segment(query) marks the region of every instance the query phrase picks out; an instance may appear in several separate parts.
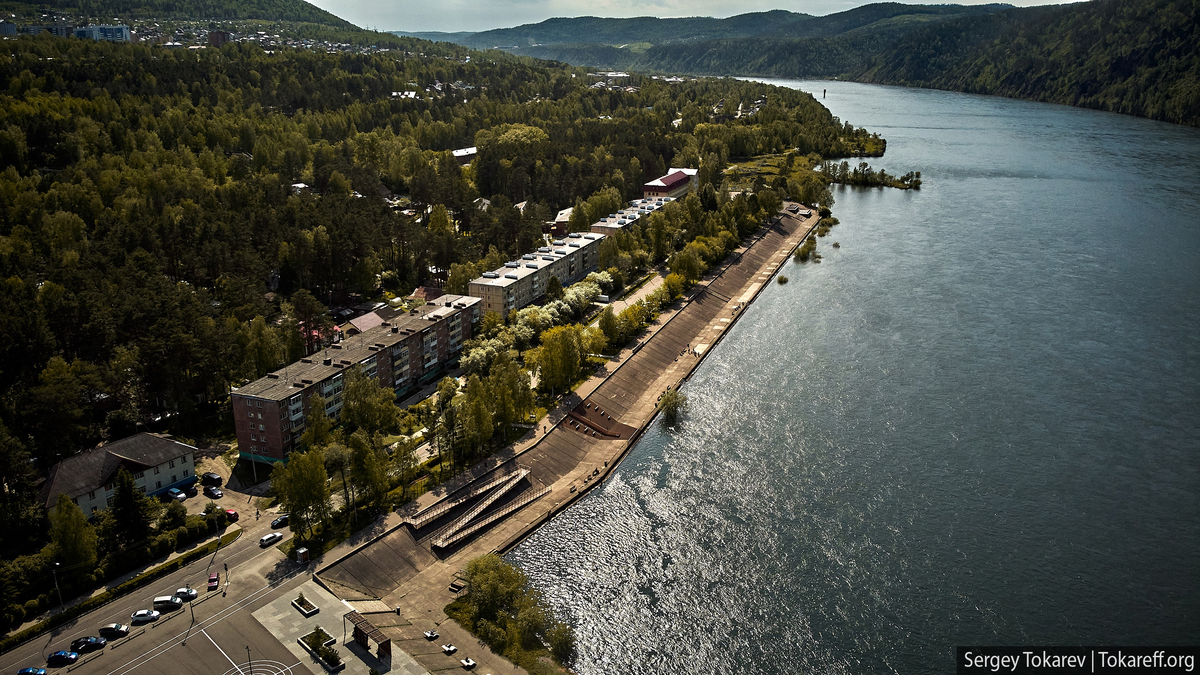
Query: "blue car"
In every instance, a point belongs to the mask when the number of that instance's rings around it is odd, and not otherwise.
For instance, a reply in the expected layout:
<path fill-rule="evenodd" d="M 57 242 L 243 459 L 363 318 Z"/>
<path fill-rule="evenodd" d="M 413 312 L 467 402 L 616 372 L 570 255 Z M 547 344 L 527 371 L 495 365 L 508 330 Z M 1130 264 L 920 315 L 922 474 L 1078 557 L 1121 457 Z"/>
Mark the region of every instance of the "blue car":
<path fill-rule="evenodd" d="M 63 651 L 59 650 L 51 654 L 47 658 L 47 664 L 52 667 L 71 665 L 78 660 L 79 654 L 73 651 Z"/>
<path fill-rule="evenodd" d="M 38 668 L 31 667 L 27 668 L 24 668 L 18 671 L 16 675 L 46 675 L 47 671 L 43 668 Z"/>

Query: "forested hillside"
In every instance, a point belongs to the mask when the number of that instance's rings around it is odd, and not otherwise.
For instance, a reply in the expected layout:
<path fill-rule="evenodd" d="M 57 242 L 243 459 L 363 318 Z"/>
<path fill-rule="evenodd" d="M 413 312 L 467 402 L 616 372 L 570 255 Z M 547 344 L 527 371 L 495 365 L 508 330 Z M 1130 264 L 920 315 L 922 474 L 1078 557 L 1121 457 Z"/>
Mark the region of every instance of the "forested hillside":
<path fill-rule="evenodd" d="M 718 181 L 728 158 L 784 150 L 827 157 L 853 155 L 880 144 L 866 132 L 840 122 L 807 94 L 736 80 L 708 80 L 674 85 L 635 76 L 632 88 L 592 89 L 582 70 L 499 54 L 466 53 L 462 47 L 411 41 L 420 50 L 348 55 L 282 47 L 271 53 L 249 43 L 191 51 L 40 36 L 8 40 L 0 64 L 0 296 L 0 497 L 6 521 L 2 544 L 41 541 L 45 514 L 36 506 L 36 481 L 57 458 L 148 424 L 188 435 L 215 428 L 228 390 L 305 353 L 299 324 L 311 325 L 333 303 L 353 303 L 385 292 L 400 296 L 451 267 L 526 250 L 539 240 L 541 223 L 562 208 L 603 193 L 597 204 L 639 196 L 641 184 L 672 165 L 700 167 L 704 183 Z M 681 209 L 642 242 L 637 226 L 622 240 L 636 264 L 653 263 L 706 232 Z M 759 101 L 755 113 L 735 120 L 712 115 L 720 101 L 730 110 Z M 448 150 L 477 145 L 478 158 L 464 170 Z M 409 209 L 395 208 L 384 197 L 395 193 Z"/>
<path fill-rule="evenodd" d="M 724 19 L 701 17 L 661 19 L 656 17 L 616 18 L 585 17 L 553 18 L 539 23 L 475 33 L 464 39 L 462 44 L 476 48 L 501 48 L 526 47 L 534 45 L 565 45 L 589 43 L 616 45 L 644 42 L 655 44 L 757 36 L 809 20 L 811 16 L 780 10 L 766 12 L 748 13 Z"/>
<path fill-rule="evenodd" d="M 1011 10 L 1000 14 L 963 19 L 912 32 L 873 58 L 869 67 L 852 74 L 861 81 L 931 87 L 1055 102 L 1135 115 L 1196 126 L 1200 124 L 1200 32 L 1197 21 L 1200 3 L 1195 0 L 1095 0 L 1084 4 Z"/>
<path fill-rule="evenodd" d="M 761 76 L 787 78 L 833 78 L 948 89 L 1048 101 L 1136 115 L 1190 125 L 1200 125 L 1200 32 L 1197 28 L 1198 0 L 1094 0 L 1084 3 L 1025 8 L 1002 5 L 960 6 L 927 6 L 878 3 L 827 16 L 764 23 L 752 38 L 720 33 L 717 39 L 704 39 L 682 29 L 676 41 L 660 36 L 641 44 L 623 45 L 595 25 L 590 31 L 573 32 L 558 24 L 552 32 L 542 24 L 518 28 L 527 46 L 508 48 L 515 53 L 595 67 L 703 75 Z M 567 44 L 570 35 L 580 41 Z"/>
<path fill-rule="evenodd" d="M 284 21 L 321 24 L 346 29 L 358 29 L 350 23 L 303 0 L 239 0 L 235 3 L 224 0 L 45 0 L 41 2 L 8 2 L 0 3 L 4 10 L 19 16 L 40 17 L 47 9 L 58 13 L 88 17 L 103 17 L 106 22 L 115 17 L 124 20 L 144 18 L 171 18 L 233 20 L 257 19 L 271 21 Z"/>

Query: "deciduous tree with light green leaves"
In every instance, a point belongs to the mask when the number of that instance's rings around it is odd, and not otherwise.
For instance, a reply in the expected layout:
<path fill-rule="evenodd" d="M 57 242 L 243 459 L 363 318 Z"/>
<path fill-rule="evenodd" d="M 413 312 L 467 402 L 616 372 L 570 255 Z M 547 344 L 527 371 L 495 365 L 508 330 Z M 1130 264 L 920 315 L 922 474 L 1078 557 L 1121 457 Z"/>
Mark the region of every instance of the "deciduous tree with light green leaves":
<path fill-rule="evenodd" d="M 97 535 L 78 505 L 64 493 L 60 493 L 55 507 L 50 513 L 50 532 L 54 557 L 66 568 L 81 568 L 93 566 L 97 559 Z"/>
<path fill-rule="evenodd" d="M 272 485 L 280 502 L 290 515 L 289 528 L 293 531 L 311 536 L 316 523 L 328 524 L 329 518 L 329 496 L 328 477 L 322 450 L 314 448 L 302 453 L 292 453 L 287 463 L 276 463 L 272 472 Z"/>
<path fill-rule="evenodd" d="M 382 507 L 389 486 L 384 462 L 371 439 L 363 429 L 359 429 L 348 438 L 348 448 L 350 452 L 350 474 L 359 500 L 365 499 L 368 505 L 378 508 Z"/>
<path fill-rule="evenodd" d="M 380 387 L 377 380 L 366 375 L 360 366 L 357 365 L 345 371 L 345 386 L 343 394 L 343 406 L 340 419 L 350 433 L 362 428 L 369 436 L 394 429 L 399 418 L 399 410 L 395 404 L 393 391 L 388 388 Z"/>

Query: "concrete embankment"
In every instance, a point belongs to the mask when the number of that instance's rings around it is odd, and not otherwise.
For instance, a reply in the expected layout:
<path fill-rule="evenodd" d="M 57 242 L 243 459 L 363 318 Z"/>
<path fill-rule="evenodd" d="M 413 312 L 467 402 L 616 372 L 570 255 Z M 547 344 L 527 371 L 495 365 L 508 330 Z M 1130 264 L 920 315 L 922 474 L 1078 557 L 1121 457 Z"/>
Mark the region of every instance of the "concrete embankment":
<path fill-rule="evenodd" d="M 455 597 L 455 577 L 470 559 L 487 552 L 505 552 L 607 477 L 654 419 L 657 399 L 666 389 L 678 387 L 739 317 L 742 309 L 758 295 L 816 224 L 818 216 L 800 219 L 785 212 L 729 258 L 722 268 L 695 286 L 687 296 L 667 311 L 632 348 L 621 351 L 616 368 L 591 380 L 565 398 L 548 431 L 535 441 L 489 459 L 457 479 L 439 498 L 448 501 L 478 485 L 523 470 L 528 471 L 510 497 L 498 500 L 492 510 L 500 510 L 512 503 L 520 508 L 445 549 L 434 544 L 449 541 L 448 529 L 459 526 L 473 504 L 469 501 L 420 527 L 400 523 L 398 518 L 378 536 L 316 572 L 319 579 L 345 599 L 382 599 L 409 619 L 392 636 L 403 649 L 409 639 L 420 652 L 423 630 L 446 620 L 441 608 Z M 526 495 L 547 492 L 524 507 L 516 504 L 523 490 Z M 428 509 L 436 498 L 427 496 L 419 508 Z"/>

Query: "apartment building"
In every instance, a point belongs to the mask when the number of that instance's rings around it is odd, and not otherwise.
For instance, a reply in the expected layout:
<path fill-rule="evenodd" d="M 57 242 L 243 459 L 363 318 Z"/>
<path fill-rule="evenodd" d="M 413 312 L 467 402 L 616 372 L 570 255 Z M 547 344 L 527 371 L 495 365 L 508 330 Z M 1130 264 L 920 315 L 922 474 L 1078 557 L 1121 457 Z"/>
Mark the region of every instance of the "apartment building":
<path fill-rule="evenodd" d="M 312 355 L 231 392 L 234 422 L 241 456 L 254 461 L 280 462 L 296 448 L 312 409 L 312 397 L 322 396 L 326 414 L 336 419 L 342 410 L 346 368 L 358 365 L 382 387 L 391 389 L 396 399 L 401 399 L 441 376 L 458 361 L 464 342 L 471 337 L 481 316 L 479 298 L 455 295 L 443 295 L 411 311 L 393 315 L 381 323 Z"/>
<path fill-rule="evenodd" d="M 171 488 L 194 482 L 195 447 L 152 433 L 141 433 L 94 448 L 63 460 L 52 467 L 48 480 L 43 484 L 42 496 L 44 508 L 50 509 L 56 505 L 59 493 L 66 493 L 88 517 L 111 506 L 114 494 L 114 481 L 120 469 L 124 468 L 131 474 L 138 489 L 150 496 L 159 496 Z"/>
<path fill-rule="evenodd" d="M 628 207 L 606 217 L 601 218 L 590 226 L 590 232 L 611 236 L 625 227 L 664 207 L 668 203 L 675 200 L 670 197 L 657 197 L 631 201 Z"/>
<path fill-rule="evenodd" d="M 495 311 L 504 319 L 511 312 L 522 308 L 544 296 L 551 277 L 556 277 L 564 288 L 584 278 L 590 273 L 597 270 L 599 259 L 599 245 L 605 236 L 593 233 L 572 233 L 561 239 L 552 241 L 551 246 L 541 247 L 534 253 L 526 254 L 518 260 L 506 263 L 504 267 L 488 272 L 470 282 L 468 293 L 480 299 L 483 312 Z"/>
<path fill-rule="evenodd" d="M 85 39 L 89 39 L 97 41 L 130 42 L 131 38 L 130 28 L 126 25 L 92 25 L 81 27 L 75 27 L 74 32 L 75 38 Z"/>
<path fill-rule="evenodd" d="M 643 198 L 651 198 L 666 197 L 679 198 L 685 195 L 690 191 L 698 188 L 698 170 L 689 168 L 677 168 L 673 167 L 663 176 L 652 181 L 645 183 L 643 187 Z"/>

